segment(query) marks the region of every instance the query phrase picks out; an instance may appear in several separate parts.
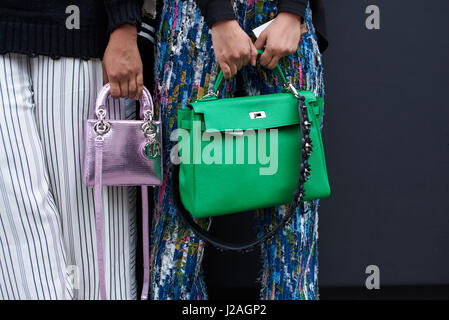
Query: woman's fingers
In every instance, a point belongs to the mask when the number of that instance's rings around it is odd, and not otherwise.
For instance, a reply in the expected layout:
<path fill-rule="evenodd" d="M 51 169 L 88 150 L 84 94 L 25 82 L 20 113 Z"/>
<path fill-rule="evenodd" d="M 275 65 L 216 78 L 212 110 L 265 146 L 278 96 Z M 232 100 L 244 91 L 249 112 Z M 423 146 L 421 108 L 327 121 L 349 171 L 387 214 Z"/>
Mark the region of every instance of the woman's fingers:
<path fill-rule="evenodd" d="M 103 79 L 103 85 L 104 85 L 109 82 L 108 74 L 107 73 L 104 63 L 102 63 L 102 67 Z"/>
<path fill-rule="evenodd" d="M 143 80 L 143 76 L 142 72 L 139 72 L 136 78 L 137 89 L 136 98 L 136 99 L 140 99 L 142 97 L 144 84 Z"/>
<path fill-rule="evenodd" d="M 248 53 L 241 56 L 240 63 L 238 66 L 238 70 L 240 70 L 240 69 L 248 64 L 250 60 L 250 48 L 248 48 Z"/>
<path fill-rule="evenodd" d="M 221 62 L 220 65 L 220 67 L 223 73 L 223 75 L 225 79 L 229 79 L 236 75 L 238 68 L 236 64 L 231 62 Z"/>
<path fill-rule="evenodd" d="M 271 60 L 267 65 L 266 67 L 269 69 L 274 69 L 278 63 L 280 58 L 279 56 L 273 56 Z"/>
<path fill-rule="evenodd" d="M 279 60 L 282 55 L 275 53 L 277 52 L 269 48 L 265 50 L 260 59 L 260 61 L 261 65 L 269 69 L 274 69 L 276 66 Z"/>
<path fill-rule="evenodd" d="M 255 48 L 252 48 L 253 46 L 249 37 L 240 27 L 236 20 L 226 20 L 224 21 L 219 21 L 212 26 L 212 37 L 214 52 L 217 60 L 222 68 L 225 78 L 229 78 L 235 75 L 239 70 L 250 62 L 253 58 Z"/>
<path fill-rule="evenodd" d="M 255 66 L 257 61 L 258 53 L 258 52 L 255 45 L 254 45 L 250 39 L 249 38 L 250 48 L 250 62 L 252 66 Z"/>
<path fill-rule="evenodd" d="M 229 65 L 231 72 L 231 77 L 235 76 L 237 73 L 238 69 L 236 64 L 234 63 L 230 63 L 227 65 Z"/>
<path fill-rule="evenodd" d="M 220 62 L 220 67 L 223 73 L 224 77 L 224 78 L 228 79 L 232 78 L 232 75 L 231 70 L 228 64 L 224 62 L 222 62 L 221 64 Z"/>
<path fill-rule="evenodd" d="M 270 25 L 261 33 L 255 43 L 255 47 L 258 49 L 264 49 L 264 53 L 261 55 L 260 60 L 261 65 L 267 68 L 271 69 L 275 68 L 280 58 L 288 55 L 294 53 L 297 49 L 300 40 L 301 30 L 301 17 L 295 14 L 286 12 L 280 12 Z"/>
<path fill-rule="evenodd" d="M 267 47 L 261 56 L 259 61 L 262 66 L 267 67 L 269 63 L 270 63 L 274 56 L 272 51 L 271 48 Z"/>
<path fill-rule="evenodd" d="M 137 92 L 137 81 L 136 77 L 132 77 L 129 79 L 128 86 L 128 98 L 136 98 Z"/>
<path fill-rule="evenodd" d="M 268 33 L 265 29 L 259 36 L 254 44 L 255 48 L 261 50 L 263 50 L 265 46 L 267 39 Z"/>
<path fill-rule="evenodd" d="M 129 91 L 128 88 L 128 79 L 125 78 L 120 81 L 120 87 L 121 97 L 126 97 L 130 96 L 128 94 Z"/>
<path fill-rule="evenodd" d="M 121 91 L 120 86 L 118 82 L 110 78 L 109 80 L 110 82 L 110 95 L 114 98 L 119 98 L 123 95 L 121 95 Z"/>

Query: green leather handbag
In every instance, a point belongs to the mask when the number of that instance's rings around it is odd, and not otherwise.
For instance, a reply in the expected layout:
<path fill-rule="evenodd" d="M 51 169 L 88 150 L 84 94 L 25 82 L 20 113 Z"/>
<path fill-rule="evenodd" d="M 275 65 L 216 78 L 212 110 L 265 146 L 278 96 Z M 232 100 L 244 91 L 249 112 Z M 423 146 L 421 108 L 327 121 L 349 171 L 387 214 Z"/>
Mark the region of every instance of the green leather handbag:
<path fill-rule="evenodd" d="M 254 96 L 219 99 L 218 92 L 223 79 L 222 71 L 218 74 L 214 91 L 198 101 L 189 104 L 187 109 L 178 110 L 178 146 L 180 162 L 172 172 L 173 188 L 173 200 L 183 221 L 192 228 L 199 237 L 222 249 L 245 250 L 269 238 L 288 221 L 301 201 L 325 198 L 329 196 L 330 192 L 320 128 L 323 111 L 323 99 L 317 97 L 310 91 L 297 91 L 286 79 L 279 65 L 275 69 L 276 76 L 285 89 L 280 93 Z M 247 211 L 274 206 L 283 204 L 290 204 L 288 213 L 280 224 L 263 237 L 244 244 L 237 245 L 217 239 L 196 224 L 192 218 L 201 218 Z"/>

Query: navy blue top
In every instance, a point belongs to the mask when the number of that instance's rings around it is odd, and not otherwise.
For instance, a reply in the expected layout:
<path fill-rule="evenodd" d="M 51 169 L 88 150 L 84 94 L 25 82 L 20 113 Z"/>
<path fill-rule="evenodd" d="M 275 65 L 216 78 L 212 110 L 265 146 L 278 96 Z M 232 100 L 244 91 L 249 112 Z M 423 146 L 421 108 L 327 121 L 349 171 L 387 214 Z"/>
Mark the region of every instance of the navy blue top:
<path fill-rule="evenodd" d="M 101 58 L 108 43 L 109 35 L 114 29 L 123 24 L 128 24 L 140 26 L 142 0 L 7 0 L 1 0 L 0 5 L 0 54 L 12 52 L 33 55 L 46 55 L 54 57 L 63 56 L 67 57 L 94 58 Z M 74 11 L 66 9 L 71 5 L 76 5 L 79 9 L 79 29 L 74 28 L 70 29 L 65 26 L 67 18 L 70 26 L 74 21 L 70 17 Z"/>
<path fill-rule="evenodd" d="M 310 6 L 312 10 L 312 18 L 314 26 L 317 32 L 319 48 L 322 52 L 327 48 L 328 44 L 326 33 L 326 29 L 324 7 L 322 0 L 278 0 L 278 4 L 277 6 L 278 12 L 288 12 L 296 14 L 304 18 L 308 2 L 310 2 Z M 212 27 L 213 24 L 219 21 L 236 19 L 230 0 L 195 0 L 199 7 L 209 27 Z"/>
<path fill-rule="evenodd" d="M 12 52 L 33 55 L 45 55 L 53 57 L 59 57 L 102 58 L 111 32 L 121 24 L 131 24 L 140 28 L 142 0 L 2 0 L 0 6 L 0 54 Z M 229 0 L 195 0 L 210 27 L 218 21 L 236 18 Z M 321 0 L 310 0 L 313 16 L 313 22 L 318 34 L 320 48 L 323 52 L 327 46 L 324 13 L 324 7 Z M 279 0 L 278 11 L 292 12 L 304 17 L 308 0 Z M 76 5 L 79 10 L 79 28 L 66 28 L 66 19 L 70 24 L 74 22 L 71 18 L 73 11 L 69 10 L 71 5 Z"/>

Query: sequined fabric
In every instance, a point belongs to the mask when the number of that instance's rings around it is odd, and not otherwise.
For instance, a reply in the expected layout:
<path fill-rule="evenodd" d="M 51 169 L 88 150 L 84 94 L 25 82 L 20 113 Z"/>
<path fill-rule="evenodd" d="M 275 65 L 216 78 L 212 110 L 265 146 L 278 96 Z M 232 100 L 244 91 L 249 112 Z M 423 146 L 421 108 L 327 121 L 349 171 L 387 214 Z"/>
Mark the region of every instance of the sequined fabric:
<path fill-rule="evenodd" d="M 163 185 L 155 191 L 155 209 L 151 234 L 152 243 L 151 256 L 151 299 L 208 299 L 201 264 L 205 248 L 205 244 L 197 238 L 179 222 L 170 198 L 171 184 L 169 178 L 170 167 L 169 162 L 169 153 L 175 142 L 170 141 L 169 136 L 177 125 L 176 113 L 178 108 L 185 108 L 189 101 L 199 99 L 214 87 L 218 66 L 215 60 L 210 32 L 194 1 L 164 0 L 157 36 L 155 79 L 156 86 L 155 103 L 160 104 L 164 134 L 163 139 L 166 164 Z M 297 212 L 297 216 L 270 242 L 262 245 L 262 253 L 263 267 L 259 276 L 261 287 L 260 299 L 318 299 L 318 201 L 305 203 Z M 303 35 L 300 45 L 296 53 L 282 59 L 280 63 L 287 77 L 297 88 L 311 90 L 321 97 L 324 93 L 323 74 L 320 54 L 314 29 L 311 23 L 311 12 L 308 8 L 306 22 L 309 32 Z M 252 29 L 276 16 L 276 1 L 235 0 L 234 9 L 239 22 L 243 29 L 250 35 Z M 241 72 L 244 85 L 243 91 L 248 95 L 254 95 L 280 92 L 281 88 L 271 71 L 258 67 L 246 66 Z M 257 232 L 262 233 L 275 223 L 280 221 L 285 210 L 285 206 L 260 210 L 257 215 Z M 222 97 L 231 97 L 236 90 L 236 80 L 226 82 L 222 93 Z M 209 226 L 210 220 L 198 221 L 205 227 Z"/>

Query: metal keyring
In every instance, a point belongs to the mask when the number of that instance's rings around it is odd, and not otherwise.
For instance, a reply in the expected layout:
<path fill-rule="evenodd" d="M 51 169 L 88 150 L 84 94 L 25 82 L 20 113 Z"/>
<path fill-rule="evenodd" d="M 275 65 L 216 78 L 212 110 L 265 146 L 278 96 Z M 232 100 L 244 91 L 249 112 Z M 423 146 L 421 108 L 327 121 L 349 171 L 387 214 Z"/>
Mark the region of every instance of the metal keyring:
<path fill-rule="evenodd" d="M 145 135 L 153 134 L 158 132 L 158 127 L 153 123 L 148 122 L 144 122 L 141 126 L 141 128 Z"/>
<path fill-rule="evenodd" d="M 109 132 L 110 130 L 110 125 L 109 123 L 102 120 L 99 121 L 94 124 L 94 129 L 97 134 L 102 135 L 103 135 Z"/>
<path fill-rule="evenodd" d="M 97 112 L 96 111 L 97 117 L 101 120 L 103 120 L 105 118 L 106 114 L 106 110 L 102 108 L 99 108 Z"/>
<path fill-rule="evenodd" d="M 153 115 L 151 111 L 152 110 L 147 110 L 143 113 L 144 117 L 144 120 L 147 121 L 151 122 L 153 119 L 152 120 L 153 116 Z"/>

